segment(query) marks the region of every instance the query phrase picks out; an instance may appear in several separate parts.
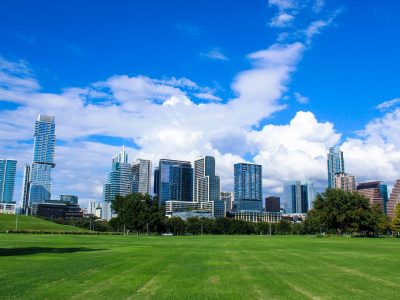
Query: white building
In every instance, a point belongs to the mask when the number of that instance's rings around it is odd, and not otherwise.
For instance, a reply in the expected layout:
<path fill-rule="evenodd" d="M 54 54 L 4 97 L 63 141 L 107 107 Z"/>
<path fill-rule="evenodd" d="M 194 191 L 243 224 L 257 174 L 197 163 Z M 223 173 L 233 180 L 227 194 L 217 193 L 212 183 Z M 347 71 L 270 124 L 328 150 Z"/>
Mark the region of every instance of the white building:
<path fill-rule="evenodd" d="M 334 186 L 336 189 L 340 189 L 344 191 L 356 191 L 356 181 L 355 176 L 348 174 L 344 172 L 338 172 L 340 173 L 336 173 L 334 179 Z"/>
<path fill-rule="evenodd" d="M 151 171 L 152 169 L 151 160 L 137 159 L 136 161 L 132 163 L 132 192 L 135 193 L 150 194 L 151 192 Z"/>
<path fill-rule="evenodd" d="M 194 161 L 194 186 L 193 201 L 197 202 L 201 202 L 216 201 L 220 200 L 220 177 L 215 175 L 215 158 L 211 156 L 204 156 Z"/>

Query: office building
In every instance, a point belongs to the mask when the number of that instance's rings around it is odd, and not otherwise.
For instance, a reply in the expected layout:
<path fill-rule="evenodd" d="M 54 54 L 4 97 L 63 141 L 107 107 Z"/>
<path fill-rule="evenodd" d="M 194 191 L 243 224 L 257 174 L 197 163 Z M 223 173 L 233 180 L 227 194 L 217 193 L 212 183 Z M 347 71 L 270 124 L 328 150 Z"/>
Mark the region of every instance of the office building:
<path fill-rule="evenodd" d="M 35 124 L 33 161 L 31 167 L 29 199 L 29 203 L 36 203 L 45 202 L 51 198 L 51 169 L 55 167 L 54 156 L 56 139 L 55 132 L 55 117 L 51 116 L 39 115 Z"/>
<path fill-rule="evenodd" d="M 67 203 L 77 205 L 78 203 L 78 197 L 74 195 L 60 195 L 60 202 L 65 203 Z"/>
<path fill-rule="evenodd" d="M 282 218 L 282 214 L 279 212 L 258 212 L 244 211 L 242 212 L 235 212 L 234 215 L 234 219 L 239 220 L 256 223 L 260 222 L 275 223 L 279 222 Z"/>
<path fill-rule="evenodd" d="M 254 164 L 246 163 L 239 163 L 234 165 L 234 188 L 235 210 L 237 212 L 247 211 L 258 212 L 262 212 L 262 166 Z"/>
<path fill-rule="evenodd" d="M 50 201 L 43 203 L 33 203 L 31 206 L 31 215 L 44 218 L 51 220 L 57 219 L 72 220 L 79 220 L 83 218 L 83 213 L 79 205 L 72 204 L 66 203 L 62 203 L 59 201 L 50 200 Z"/>
<path fill-rule="evenodd" d="M 351 192 L 356 191 L 356 183 L 355 176 L 342 172 L 338 172 L 340 173 L 336 173 L 334 177 L 334 186 L 337 190 L 338 189 L 345 191 L 349 191 Z"/>
<path fill-rule="evenodd" d="M 91 201 L 93 202 L 89 202 L 87 210 L 87 213 L 94 216 L 98 218 L 102 218 L 102 204 L 97 202 Z"/>
<path fill-rule="evenodd" d="M 220 198 L 220 177 L 215 175 L 215 158 L 211 156 L 204 156 L 194 161 L 194 201 L 199 202 L 214 201 L 218 201 Z"/>
<path fill-rule="evenodd" d="M 173 201 L 171 200 L 182 201 L 186 201 L 190 202 L 193 201 L 193 169 L 191 163 L 187 161 L 181 161 L 166 159 L 162 159 L 159 161 L 158 176 L 158 182 L 157 184 L 158 188 L 157 193 L 159 205 L 165 205 L 167 201 Z"/>
<path fill-rule="evenodd" d="M 125 196 L 131 193 L 132 185 L 131 166 L 128 162 L 128 156 L 126 152 L 124 146 L 119 154 L 113 157 L 112 162 L 112 166 L 111 171 L 108 175 L 107 183 L 103 186 L 103 200 L 106 202 L 110 202 L 114 201 L 117 195 Z"/>
<path fill-rule="evenodd" d="M 234 197 L 233 192 L 221 192 L 220 194 L 220 198 L 225 204 L 225 208 L 226 212 L 232 212 L 232 211 L 234 207 Z"/>
<path fill-rule="evenodd" d="M 151 171 L 152 169 L 150 160 L 138 159 L 136 161 L 132 163 L 132 192 L 135 193 L 150 194 L 151 190 Z"/>
<path fill-rule="evenodd" d="M 265 212 L 280 212 L 280 197 L 275 196 L 272 196 L 265 198 Z"/>
<path fill-rule="evenodd" d="M 391 192 L 389 202 L 388 200 L 387 207 L 387 213 L 390 217 L 394 217 L 397 204 L 399 204 L 400 202 L 400 179 L 398 179 L 395 184 Z"/>
<path fill-rule="evenodd" d="M 341 148 L 337 146 L 335 147 L 331 147 L 327 156 L 328 179 L 328 188 L 335 188 L 335 174 L 338 173 L 344 173 L 345 171 L 343 153 L 340 149 Z"/>
<path fill-rule="evenodd" d="M 359 183 L 357 186 L 357 192 L 369 199 L 371 205 L 377 205 L 384 213 L 388 213 L 387 212 L 386 206 L 388 201 L 388 196 L 387 185 L 384 184 L 380 181 L 375 181 L 371 182 Z"/>
<path fill-rule="evenodd" d="M 307 213 L 308 210 L 312 208 L 314 200 L 314 190 L 313 185 L 309 182 L 302 183 L 301 181 L 289 181 L 284 184 L 284 200 L 286 213 L 291 214 L 302 214 Z"/>
<path fill-rule="evenodd" d="M 179 217 L 185 220 L 190 217 L 196 217 L 201 218 L 203 217 L 208 218 L 212 218 L 225 217 L 226 214 L 224 202 L 220 201 L 194 202 L 195 201 L 166 201 L 165 206 L 166 217 Z"/>
<path fill-rule="evenodd" d="M 13 203 L 14 187 L 15 183 L 16 169 L 17 161 L 15 160 L 4 159 L 0 160 L 0 202 L 3 203 Z"/>
<path fill-rule="evenodd" d="M 30 178 L 31 168 L 29 164 L 26 164 L 24 168 L 24 171 L 22 189 L 21 196 L 22 196 L 21 200 L 22 206 L 22 211 L 25 215 L 26 214 L 28 213 L 29 201 L 30 182 Z"/>
<path fill-rule="evenodd" d="M 159 191 L 159 185 L 158 187 L 160 178 L 159 175 L 159 169 L 157 166 L 154 171 L 154 187 L 153 191 L 154 195 L 158 195 Z"/>

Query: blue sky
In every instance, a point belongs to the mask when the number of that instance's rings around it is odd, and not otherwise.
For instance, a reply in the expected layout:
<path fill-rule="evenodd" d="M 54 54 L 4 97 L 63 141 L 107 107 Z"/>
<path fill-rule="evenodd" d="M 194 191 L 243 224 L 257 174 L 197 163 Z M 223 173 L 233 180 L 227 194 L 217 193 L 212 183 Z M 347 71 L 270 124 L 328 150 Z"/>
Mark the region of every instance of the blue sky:
<path fill-rule="evenodd" d="M 222 1 L 9 1 L 0 3 L 0 57 L 3 65 L 2 72 L 10 77 L 0 77 L 0 88 L 20 95 L 0 92 L 0 112 L 2 133 L 13 128 L 20 133 L 14 136 L 0 135 L 0 155 L 7 157 L 16 157 L 21 161 L 19 177 L 23 163 L 31 160 L 30 142 L 36 113 L 56 114 L 58 143 L 56 154 L 60 163 L 54 171 L 54 193 L 78 193 L 83 199 L 98 199 L 109 165 L 109 159 L 122 143 L 131 148 L 131 159 L 144 155 L 155 161 L 162 156 L 172 156 L 175 150 L 178 159 L 191 159 L 200 154 L 212 154 L 221 160 L 220 172 L 227 189 L 231 188 L 230 164 L 241 159 L 263 163 L 265 194 L 280 192 L 282 180 L 312 177 L 322 188 L 324 181 L 324 153 L 330 143 L 341 144 L 355 155 L 348 154 L 349 166 L 359 179 L 382 179 L 390 182 L 399 177 L 399 144 L 395 136 L 398 111 L 396 104 L 385 109 L 377 109 L 378 104 L 400 98 L 400 60 L 399 17 L 400 2 L 396 1 L 324 1 L 318 0 Z M 82 170 L 64 157 L 83 158 L 92 151 L 96 153 L 94 157 L 106 161 L 100 165 L 94 161 L 83 163 L 86 171 L 93 179 L 82 186 L 76 183 Z M 208 108 L 211 123 L 225 114 L 234 116 L 225 120 L 233 125 L 216 132 L 202 125 L 209 120 L 196 112 L 201 102 Z M 357 158 L 373 155 L 387 155 L 392 159 L 377 165 L 359 167 Z M 178 102 L 187 103 L 186 95 L 196 109 L 178 108 L 174 101 L 167 103 L 175 108 L 164 112 L 160 105 L 174 95 L 178 97 Z M 296 168 L 305 171 L 271 174 L 284 167 L 283 161 L 300 161 Z M 278 49 L 276 54 L 253 58 L 250 54 L 269 49 Z M 116 128 L 105 125 L 107 117 L 97 121 L 96 116 L 110 114 Z M 69 119 L 60 115 L 64 112 L 72 114 L 82 111 L 81 120 Z M 295 146 L 280 138 L 281 134 L 289 140 L 296 132 L 300 137 Z M 22 78 L 37 86 L 28 88 L 15 83 Z M 50 97 L 51 106 L 41 106 L 42 100 L 28 100 Z M 159 107 L 147 106 L 139 101 L 143 98 L 149 99 Z M 143 77 L 148 79 L 155 85 L 143 90 Z M 242 99 L 240 104 L 229 107 L 228 103 L 236 99 Z M 11 121 L 13 116 L 23 119 L 23 124 Z M 281 53 L 292 45 L 297 45 L 286 55 Z M 190 84 L 176 81 L 182 78 L 190 80 Z M 179 129 L 190 127 L 192 134 Z M 278 81 L 268 84 L 270 76 Z M 199 120 L 191 122 L 191 116 L 197 116 Z M 370 178 L 371 171 L 380 178 Z M 170 116 L 162 123 L 163 114 Z M 283 21 L 274 23 L 280 15 Z M 171 129 L 162 135 L 161 129 Z M 148 135 L 158 135 L 153 141 Z M 312 147 L 318 150 L 310 156 Z M 276 64 L 284 68 L 277 71 Z M 297 125 L 289 126 L 294 119 Z M 150 109 L 154 111 L 154 123 Z M 254 119 L 251 109 L 254 105 Z"/>

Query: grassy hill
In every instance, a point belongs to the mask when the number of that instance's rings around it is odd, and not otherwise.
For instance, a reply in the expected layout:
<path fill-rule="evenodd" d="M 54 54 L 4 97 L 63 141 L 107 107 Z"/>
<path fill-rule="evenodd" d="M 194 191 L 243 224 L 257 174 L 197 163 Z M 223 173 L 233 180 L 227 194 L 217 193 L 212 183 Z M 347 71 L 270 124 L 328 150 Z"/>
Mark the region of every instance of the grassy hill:
<path fill-rule="evenodd" d="M 87 230 L 76 227 L 67 225 L 62 225 L 58 224 L 38 218 L 30 216 L 18 215 L 18 230 L 41 231 L 53 231 L 57 232 L 66 231 L 85 231 Z M 16 221 L 17 215 L 12 215 L 0 214 L 0 232 L 4 232 L 8 230 L 16 230 Z"/>

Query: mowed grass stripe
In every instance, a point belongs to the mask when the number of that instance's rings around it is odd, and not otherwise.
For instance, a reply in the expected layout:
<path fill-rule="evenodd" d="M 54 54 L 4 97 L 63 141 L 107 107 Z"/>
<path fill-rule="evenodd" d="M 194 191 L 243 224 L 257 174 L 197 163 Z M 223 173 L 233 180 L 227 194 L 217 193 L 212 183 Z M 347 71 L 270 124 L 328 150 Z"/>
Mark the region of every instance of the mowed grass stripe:
<path fill-rule="evenodd" d="M 0 239 L 0 248 L 16 248 L 43 247 L 59 249 L 83 248 L 95 251 L 76 251 L 68 253 L 58 252 L 0 256 L 2 288 L 0 292 L 0 299 L 208 299 L 363 299 L 370 298 L 397 299 L 400 292 L 399 272 L 400 266 L 399 248 L 400 239 L 317 238 L 302 236 L 205 236 L 179 237 L 115 236 L 15 235 L 1 234 Z"/>

